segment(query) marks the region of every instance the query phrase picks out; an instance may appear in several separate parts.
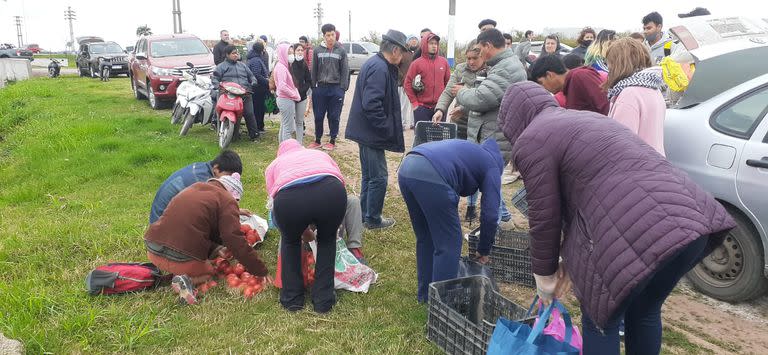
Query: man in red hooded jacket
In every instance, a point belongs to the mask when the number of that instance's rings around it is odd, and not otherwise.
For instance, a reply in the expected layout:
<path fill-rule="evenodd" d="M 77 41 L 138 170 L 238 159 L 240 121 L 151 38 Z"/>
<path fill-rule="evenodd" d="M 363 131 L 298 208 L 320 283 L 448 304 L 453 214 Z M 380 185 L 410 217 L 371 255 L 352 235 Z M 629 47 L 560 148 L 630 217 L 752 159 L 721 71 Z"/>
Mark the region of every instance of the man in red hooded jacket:
<path fill-rule="evenodd" d="M 414 123 L 421 121 L 431 121 L 435 107 L 441 94 L 445 88 L 450 78 L 450 68 L 446 59 L 438 54 L 440 37 L 433 33 L 426 33 L 421 40 L 421 57 L 414 60 L 410 66 L 406 75 L 404 84 L 404 88 L 414 110 Z"/>

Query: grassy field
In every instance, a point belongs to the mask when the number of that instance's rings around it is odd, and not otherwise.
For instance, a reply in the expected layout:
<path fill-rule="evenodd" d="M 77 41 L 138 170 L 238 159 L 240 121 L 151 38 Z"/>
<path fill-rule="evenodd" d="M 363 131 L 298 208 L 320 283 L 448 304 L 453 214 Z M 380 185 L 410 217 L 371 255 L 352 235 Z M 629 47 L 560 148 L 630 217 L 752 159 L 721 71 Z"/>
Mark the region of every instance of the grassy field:
<path fill-rule="evenodd" d="M 402 210 L 397 228 L 382 232 L 366 232 L 366 253 L 370 263 L 382 276 L 368 294 L 339 293 L 339 303 L 329 316 L 319 316 L 308 310 L 294 315 L 282 310 L 277 301 L 278 293 L 273 288 L 250 301 L 229 294 L 222 286 L 212 289 L 199 306 L 178 307 L 169 289 L 116 297 L 94 297 L 86 295 L 84 279 L 90 269 L 110 261 L 146 261 L 142 238 L 147 225 L 149 207 L 157 187 L 170 173 L 191 162 L 209 160 L 218 152 L 212 131 L 196 125 L 188 137 L 178 138 L 178 127 L 169 125 L 170 110 L 152 111 L 145 102 L 132 99 L 128 80 L 113 80 L 106 83 L 71 77 L 52 80 L 44 78 L 18 83 L 0 91 L 0 247 L 0 331 L 8 337 L 23 341 L 28 353 L 276 353 L 433 353 L 437 350 L 425 338 L 426 309 L 415 302 L 415 242 Z M 245 193 L 242 206 L 263 215 L 265 210 L 263 170 L 275 155 L 277 126 L 268 126 L 269 137 L 260 143 L 238 142 L 231 147 L 243 156 Z M 276 263 L 277 233 L 270 232 L 260 253 L 270 266 Z"/>

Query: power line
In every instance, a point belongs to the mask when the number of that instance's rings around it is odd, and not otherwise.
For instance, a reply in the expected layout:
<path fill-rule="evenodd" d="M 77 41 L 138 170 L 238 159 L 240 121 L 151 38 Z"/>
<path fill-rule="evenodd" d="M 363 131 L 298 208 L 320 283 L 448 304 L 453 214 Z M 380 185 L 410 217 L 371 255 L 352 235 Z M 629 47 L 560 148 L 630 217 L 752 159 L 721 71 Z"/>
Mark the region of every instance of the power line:
<path fill-rule="evenodd" d="M 74 52 L 75 50 L 74 38 L 73 25 L 73 21 L 76 20 L 76 13 L 74 10 L 73 11 L 69 5 L 67 9 L 64 13 L 66 15 L 64 16 L 65 20 L 67 20 L 69 24 L 70 40 L 67 46 L 67 48 L 70 52 Z"/>
<path fill-rule="evenodd" d="M 14 16 L 17 32 L 18 48 L 22 48 L 23 46 L 23 37 L 22 32 L 21 21 L 22 17 L 20 16 Z"/>
<path fill-rule="evenodd" d="M 321 28 L 323 23 L 322 22 L 323 15 L 324 13 L 320 2 L 317 3 L 317 8 L 314 9 L 314 17 L 317 18 L 318 22 L 317 24 L 318 28 L 318 37 L 321 38 L 323 37 L 323 32 L 322 34 Z"/>

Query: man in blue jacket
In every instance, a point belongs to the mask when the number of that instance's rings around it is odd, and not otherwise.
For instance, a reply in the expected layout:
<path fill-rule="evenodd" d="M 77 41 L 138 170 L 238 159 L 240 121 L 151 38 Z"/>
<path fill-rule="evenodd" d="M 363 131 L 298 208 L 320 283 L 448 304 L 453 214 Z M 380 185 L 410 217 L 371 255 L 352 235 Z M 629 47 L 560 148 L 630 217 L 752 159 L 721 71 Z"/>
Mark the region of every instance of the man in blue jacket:
<path fill-rule="evenodd" d="M 498 225 L 498 217 L 500 202 L 501 174 L 504 164 L 496 141 L 491 137 L 480 145 L 464 140 L 453 139 L 422 144 L 414 148 L 404 159 L 398 172 L 398 181 L 403 198 L 406 203 L 417 242 L 416 247 L 418 291 L 418 302 L 426 302 L 428 298 L 428 284 L 457 277 L 463 238 L 458 206 L 460 197 L 470 196 L 479 191 L 481 195 L 481 213 L 480 238 L 476 255 L 481 263 L 487 263 Z"/>
<path fill-rule="evenodd" d="M 187 187 L 197 182 L 205 182 L 212 178 L 217 178 L 235 173 L 242 174 L 242 163 L 238 154 L 229 150 L 224 150 L 215 159 L 209 162 L 199 162 L 191 164 L 175 172 L 165 180 L 156 193 L 152 203 L 149 221 L 151 224 L 158 220 L 163 213 L 170 202 L 175 196 Z M 245 209 L 240 212 L 247 212 Z"/>
<path fill-rule="evenodd" d="M 406 37 L 402 32 L 390 30 L 383 36 L 379 54 L 365 61 L 358 76 L 352 104 L 350 111 L 345 137 L 358 143 L 362 174 L 360 199 L 365 228 L 374 229 L 391 227 L 396 222 L 390 218 L 382 218 L 382 212 L 386 191 L 388 175 L 385 151 L 404 152 L 404 143 L 398 87 L 398 66 L 407 50 Z"/>

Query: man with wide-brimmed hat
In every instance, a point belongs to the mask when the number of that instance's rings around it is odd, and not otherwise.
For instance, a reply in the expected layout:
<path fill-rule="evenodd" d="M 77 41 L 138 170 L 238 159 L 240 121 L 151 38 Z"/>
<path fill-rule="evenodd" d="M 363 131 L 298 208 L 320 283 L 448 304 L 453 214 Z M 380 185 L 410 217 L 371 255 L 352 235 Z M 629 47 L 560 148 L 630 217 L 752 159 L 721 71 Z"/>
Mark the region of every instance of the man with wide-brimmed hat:
<path fill-rule="evenodd" d="M 358 143 L 362 174 L 360 199 L 365 228 L 374 229 L 391 227 L 395 223 L 394 219 L 381 217 L 386 191 L 388 175 L 385 151 L 404 152 L 404 141 L 398 87 L 398 67 L 408 49 L 406 35 L 396 30 L 389 30 L 383 37 L 379 52 L 364 63 L 358 76 L 352 104 L 347 125 L 345 137 Z"/>

